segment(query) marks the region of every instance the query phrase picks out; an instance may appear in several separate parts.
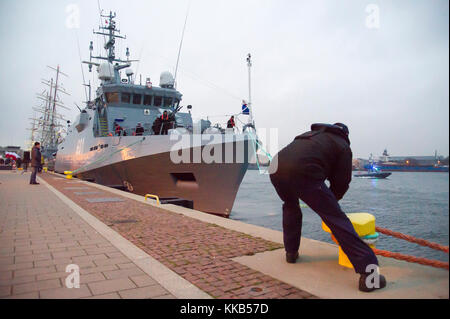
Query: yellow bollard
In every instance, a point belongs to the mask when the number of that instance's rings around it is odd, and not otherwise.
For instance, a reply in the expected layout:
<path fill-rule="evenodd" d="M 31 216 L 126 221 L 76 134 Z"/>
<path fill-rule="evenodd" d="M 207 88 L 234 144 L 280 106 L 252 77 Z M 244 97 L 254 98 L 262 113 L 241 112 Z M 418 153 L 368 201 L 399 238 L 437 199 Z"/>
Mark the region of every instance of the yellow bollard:
<path fill-rule="evenodd" d="M 370 214 L 366 213 L 353 213 L 347 215 L 355 229 L 356 233 L 364 240 L 369 243 L 370 248 L 375 248 L 375 243 L 378 237 L 378 234 L 375 229 L 376 227 L 376 220 L 374 216 Z M 338 259 L 339 265 L 349 268 L 354 268 L 347 256 L 344 252 L 326 224 L 322 221 L 322 229 L 326 232 L 331 234 L 331 237 L 334 242 L 339 245 L 338 249 L 339 261 Z"/>
<path fill-rule="evenodd" d="M 73 172 L 71 171 L 64 171 L 65 176 L 66 174 L 66 179 L 71 179 L 73 178 L 73 174 L 72 176 Z"/>
<path fill-rule="evenodd" d="M 157 195 L 147 194 L 145 196 L 145 201 L 146 201 L 148 197 L 153 198 L 155 199 L 158 205 L 160 205 L 160 201 L 158 196 Z"/>

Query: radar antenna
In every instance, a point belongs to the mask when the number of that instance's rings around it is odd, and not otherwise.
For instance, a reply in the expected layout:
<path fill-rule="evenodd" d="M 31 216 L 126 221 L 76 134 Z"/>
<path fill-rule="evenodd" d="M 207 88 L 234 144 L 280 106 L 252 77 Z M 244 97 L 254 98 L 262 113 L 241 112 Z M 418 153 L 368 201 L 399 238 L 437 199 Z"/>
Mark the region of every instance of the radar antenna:
<path fill-rule="evenodd" d="M 101 10 L 100 15 L 101 19 L 105 18 L 105 26 L 101 25 L 99 27 L 99 31 L 93 30 L 93 34 L 98 35 L 104 36 L 105 38 L 104 50 L 106 51 L 106 56 L 98 55 L 97 56 L 93 55 L 94 46 L 92 41 L 90 41 L 89 49 L 90 53 L 90 60 L 82 62 L 89 65 L 89 72 L 92 72 L 92 66 L 97 66 L 98 68 L 101 64 L 97 62 L 93 62 L 93 60 L 102 60 L 107 62 L 112 65 L 115 63 L 114 68 L 114 77 L 116 82 L 120 82 L 120 78 L 117 71 L 130 67 L 132 62 L 138 62 L 138 60 L 130 60 L 130 51 L 128 47 L 126 49 L 126 61 L 116 57 L 115 47 L 116 39 L 126 39 L 126 36 L 120 35 L 120 31 L 117 27 L 115 19 L 117 14 L 110 11 L 109 15 L 104 15 Z"/>

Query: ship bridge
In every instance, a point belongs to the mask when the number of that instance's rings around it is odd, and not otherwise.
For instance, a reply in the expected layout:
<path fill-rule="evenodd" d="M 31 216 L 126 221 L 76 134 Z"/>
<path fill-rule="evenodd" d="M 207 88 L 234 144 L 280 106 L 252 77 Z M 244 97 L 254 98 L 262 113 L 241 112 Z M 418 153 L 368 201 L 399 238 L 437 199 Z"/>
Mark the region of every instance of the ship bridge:
<path fill-rule="evenodd" d="M 169 71 L 161 74 L 159 87 L 154 87 L 148 77 L 144 84 L 136 85 L 133 71 L 130 67 L 132 62 L 137 62 L 137 60 L 130 60 L 130 52 L 128 47 L 126 51 L 126 60 L 118 59 L 115 52 L 115 44 L 117 39 L 126 39 L 125 35 L 121 36 L 114 19 L 117 16 L 110 11 L 109 15 L 100 14 L 102 18 L 106 18 L 106 25 L 101 25 L 98 32 L 93 33 L 104 37 L 106 56 L 98 55 L 93 55 L 94 44 L 92 40 L 89 47 L 91 60 L 82 62 L 88 64 L 90 73 L 95 65 L 97 69 L 98 77 L 101 83 L 96 92 L 96 99 L 92 102 L 87 102 L 87 108 L 95 110 L 94 129 L 94 136 L 98 137 L 115 135 L 115 128 L 118 124 L 126 135 L 133 135 L 138 125 L 144 128 L 144 135 L 160 134 L 152 129 L 157 119 L 166 111 L 171 118 L 169 123 L 174 123 L 173 128 L 184 128 L 188 130 L 192 130 L 192 119 L 190 113 L 179 113 L 182 94 L 176 90 L 175 78 Z M 125 77 L 120 73 L 125 72 Z M 90 90 L 88 101 L 90 101 Z"/>
<path fill-rule="evenodd" d="M 152 126 L 156 119 L 162 115 L 166 110 L 169 113 L 176 113 L 175 118 L 175 127 L 181 127 L 192 130 L 192 119 L 190 113 L 185 113 L 177 112 L 182 98 L 182 94 L 174 89 L 130 84 L 107 84 L 100 87 L 97 92 L 97 110 L 96 114 L 98 118 L 95 123 L 99 123 L 95 130 L 97 136 L 105 136 L 110 134 L 114 135 L 114 122 L 122 127 L 125 134 L 129 136 L 133 134 L 139 122 L 144 129 L 144 135 L 152 135 L 156 133 L 152 130 Z"/>

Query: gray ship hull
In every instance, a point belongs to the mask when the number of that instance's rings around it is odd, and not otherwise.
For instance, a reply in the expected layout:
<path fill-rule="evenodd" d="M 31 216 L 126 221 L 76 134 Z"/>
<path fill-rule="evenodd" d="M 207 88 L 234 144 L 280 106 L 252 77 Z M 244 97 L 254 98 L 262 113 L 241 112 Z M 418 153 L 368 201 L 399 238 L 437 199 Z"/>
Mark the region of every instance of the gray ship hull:
<path fill-rule="evenodd" d="M 99 152 L 75 152 L 61 148 L 57 156 L 55 171 L 59 173 L 66 171 L 75 171 L 74 175 L 82 179 L 90 181 L 111 187 L 125 187 L 130 191 L 139 195 L 152 194 L 164 198 L 171 198 L 175 197 L 192 200 L 194 204 L 194 209 L 213 214 L 228 217 L 231 212 L 237 192 L 248 167 L 249 158 L 253 158 L 251 140 L 244 134 L 229 136 L 230 142 L 223 134 L 220 139 L 222 142 L 215 144 L 217 149 L 221 149 L 222 159 L 211 163 L 205 163 L 203 156 L 197 164 L 193 160 L 186 163 L 175 163 L 170 156 L 182 151 L 189 155 L 189 159 L 194 159 L 196 154 L 203 154 L 204 150 L 208 145 L 202 142 L 196 147 L 181 148 L 176 151 L 172 150 L 174 142 L 170 141 L 169 136 L 147 136 L 143 143 L 128 148 L 123 146 L 143 138 L 129 137 L 120 139 L 115 137 L 96 139 L 96 143 L 109 143 L 109 147 Z M 232 160 L 226 157 L 230 149 L 234 151 Z"/>
<path fill-rule="evenodd" d="M 123 161 L 80 174 L 79 178 L 90 180 L 103 185 L 114 187 L 125 185 L 131 187 L 132 192 L 140 195 L 155 194 L 162 198 L 168 198 L 175 197 L 192 200 L 194 204 L 194 209 L 213 214 L 228 217 L 232 209 L 237 192 L 247 169 L 248 164 L 243 163 L 221 164 L 173 164 L 170 160 L 170 153 L 161 153 L 131 160 Z"/>

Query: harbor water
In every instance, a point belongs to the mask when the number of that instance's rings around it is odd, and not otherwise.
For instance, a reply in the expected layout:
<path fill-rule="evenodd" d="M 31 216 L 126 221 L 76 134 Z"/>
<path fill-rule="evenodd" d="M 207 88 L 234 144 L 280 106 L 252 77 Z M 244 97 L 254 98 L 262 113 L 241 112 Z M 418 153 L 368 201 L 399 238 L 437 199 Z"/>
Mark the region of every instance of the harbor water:
<path fill-rule="evenodd" d="M 343 211 L 347 213 L 366 212 L 373 214 L 376 218 L 377 226 L 382 227 L 445 245 L 449 245 L 449 173 L 423 173 L 395 172 L 385 180 L 353 178 L 348 192 L 340 203 Z M 282 231 L 282 203 L 270 182 L 269 175 L 261 174 L 256 170 L 248 170 L 237 195 L 233 210 L 230 218 L 252 224 Z M 376 248 L 417 256 L 448 261 L 448 254 L 391 237 L 381 235 Z M 303 221 L 302 236 L 332 243 L 330 236 L 321 229 L 321 219 L 310 208 L 302 208 L 303 214 Z"/>

